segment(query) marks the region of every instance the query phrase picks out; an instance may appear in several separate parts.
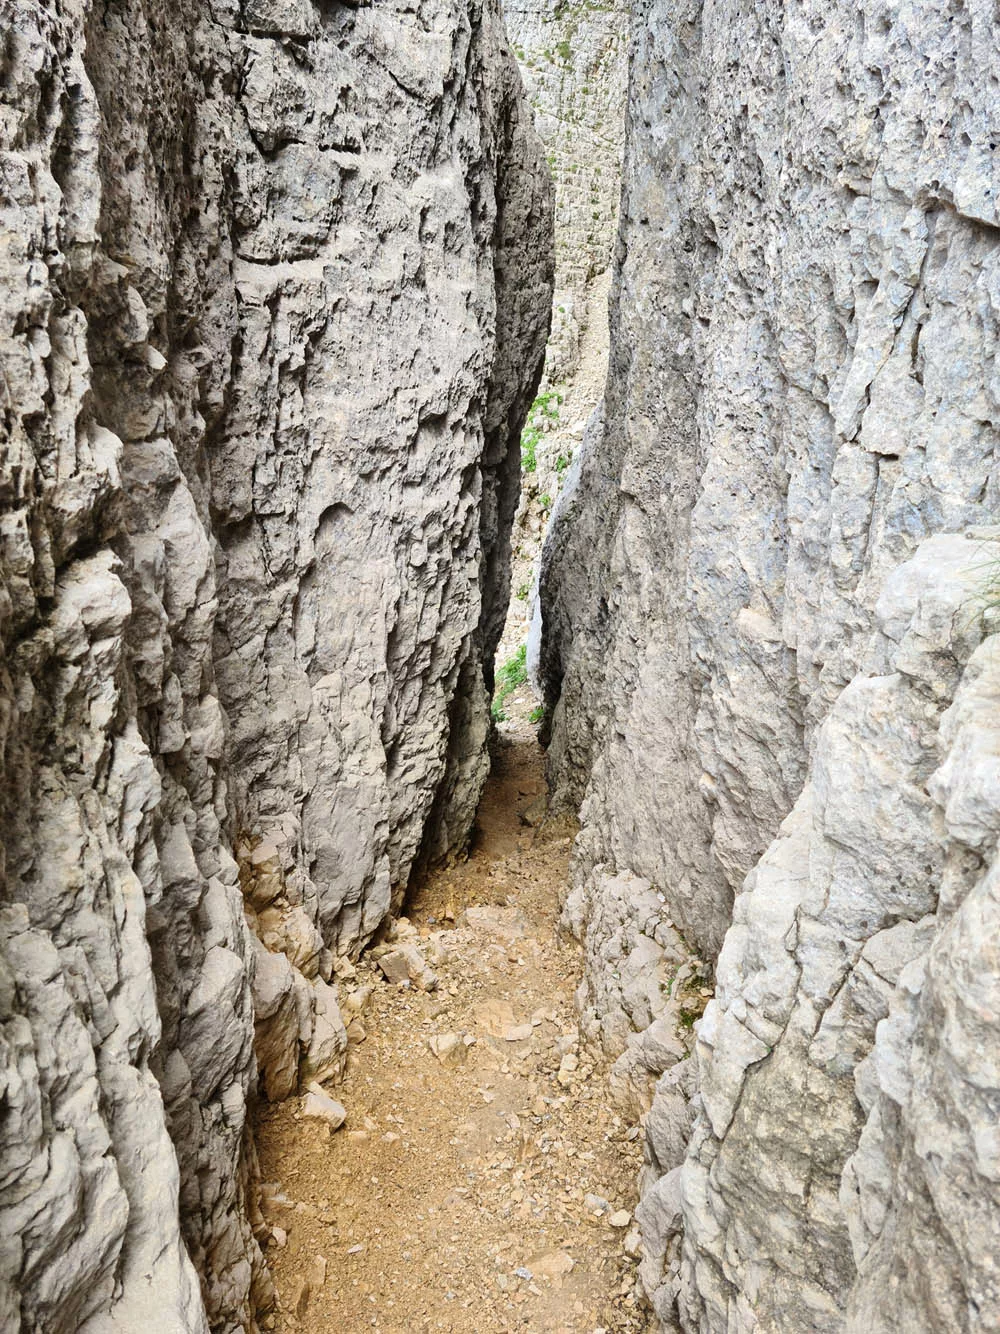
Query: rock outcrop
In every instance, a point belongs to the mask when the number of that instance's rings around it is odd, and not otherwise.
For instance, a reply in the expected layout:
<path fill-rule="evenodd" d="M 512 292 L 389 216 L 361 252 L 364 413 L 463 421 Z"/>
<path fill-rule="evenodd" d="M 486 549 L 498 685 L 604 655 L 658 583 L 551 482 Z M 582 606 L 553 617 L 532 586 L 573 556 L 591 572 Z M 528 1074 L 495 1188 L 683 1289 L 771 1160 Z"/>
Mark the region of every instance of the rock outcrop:
<path fill-rule="evenodd" d="M 554 386 L 573 376 L 580 360 L 581 340 L 591 319 L 604 315 L 593 307 L 604 300 L 602 278 L 611 261 L 620 194 L 627 58 L 628 9 L 625 0 L 594 4 L 589 0 L 504 0 L 505 23 L 524 78 L 526 91 L 554 179 L 556 198 L 556 263 L 552 329 L 546 356 L 545 381 Z"/>
<path fill-rule="evenodd" d="M 277 1097 L 337 1070 L 346 1041 L 330 970 L 374 933 L 419 856 L 435 856 L 465 839 L 484 775 L 490 672 L 507 596 L 506 540 L 518 496 L 518 431 L 540 375 L 551 300 L 550 188 L 494 0 L 319 5 L 303 0 L 167 5 L 158 0 L 44 6 L 11 0 L 0 6 L 3 94 L 0 100 L 0 636 L 2 887 L 0 891 L 0 1326 L 48 1334 L 251 1329 L 270 1286 L 255 1240 L 247 1108 L 256 1091 L 255 1018 L 265 1093 Z"/>
<path fill-rule="evenodd" d="M 644 1279 L 663 1327 L 705 1331 L 974 1330 L 997 1328 L 995 1110 L 1000 1093 L 996 996 L 997 743 L 995 725 L 997 515 L 1000 511 L 998 336 L 1000 313 L 1000 49 L 993 5 L 977 0 L 940 7 L 827 1 L 795 6 L 634 3 L 624 187 L 607 396 L 559 505 L 543 561 L 541 674 L 554 715 L 550 765 L 559 798 L 582 807 L 569 924 L 586 935 L 588 974 L 580 1001 L 612 1052 L 653 1007 L 628 984 L 639 956 L 669 984 L 679 936 L 717 966 L 717 993 L 697 1026 L 697 1057 L 662 1074 L 648 1122 L 648 1164 L 643 1183 Z"/>
<path fill-rule="evenodd" d="M 513 592 L 500 649 L 501 664 L 510 661 L 530 639 L 542 542 L 552 506 L 602 391 L 607 374 L 609 281 L 621 183 L 627 43 L 627 4 L 622 0 L 596 5 L 586 0 L 503 0 L 504 18 L 555 185 L 555 279 L 551 330 L 539 395 L 527 420 L 522 438 L 523 488 L 513 530 Z"/>

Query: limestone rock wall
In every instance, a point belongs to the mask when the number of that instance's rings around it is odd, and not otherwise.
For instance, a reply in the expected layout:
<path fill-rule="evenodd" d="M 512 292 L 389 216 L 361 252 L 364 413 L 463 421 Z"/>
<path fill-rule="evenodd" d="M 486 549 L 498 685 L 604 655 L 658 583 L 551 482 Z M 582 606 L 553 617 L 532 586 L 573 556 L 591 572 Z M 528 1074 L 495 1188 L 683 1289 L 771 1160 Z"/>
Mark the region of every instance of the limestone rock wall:
<path fill-rule="evenodd" d="M 253 1158 L 246 1116 L 260 1080 L 268 1097 L 294 1092 L 299 1075 L 335 1072 L 345 1045 L 331 965 L 371 936 L 415 863 L 464 839 L 484 774 L 488 673 L 508 591 L 505 542 L 517 496 L 519 426 L 540 373 L 551 298 L 550 189 L 494 3 L 450 0 L 356 6 L 275 0 L 214 4 L 3 0 L 0 6 L 0 779 L 0 1326 L 48 1334 L 249 1329 L 271 1293 L 254 1235 Z"/>
<path fill-rule="evenodd" d="M 620 193 L 627 60 L 628 10 L 625 0 L 503 0 L 504 16 L 509 37 L 519 62 L 538 131 L 545 148 L 556 188 L 556 273 L 552 330 L 546 358 L 546 382 L 555 386 L 571 378 L 579 363 L 583 336 L 604 291 L 599 281 L 611 262 Z"/>
<path fill-rule="evenodd" d="M 500 646 L 500 662 L 507 662 L 527 644 L 533 662 L 537 578 L 543 538 L 552 506 L 603 389 L 607 373 L 609 283 L 621 185 L 628 22 L 626 0 L 503 0 L 504 19 L 555 185 L 555 280 L 551 327 L 542 382 L 523 435 L 524 482 L 513 531 L 513 596 Z"/>
<path fill-rule="evenodd" d="M 995 1276 L 986 1252 L 1000 1238 L 1000 1208 L 985 1124 L 998 1096 L 990 930 L 997 800 L 992 685 L 1000 392 L 996 372 L 1000 272 L 998 27 L 992 3 L 737 5 L 634 3 L 624 187 L 613 299 L 611 366 L 602 420 L 592 427 L 555 515 L 543 562 L 541 671 L 554 714 L 550 764 L 558 795 L 583 815 L 567 922 L 586 937 L 588 972 L 580 999 L 590 1033 L 615 1052 L 652 1009 L 634 986 L 637 970 L 671 984 L 679 936 L 717 966 L 717 993 L 697 1027 L 696 1059 L 665 1070 L 651 1108 L 643 1189 L 644 1279 L 664 1327 L 701 1331 L 995 1328 Z M 660 1041 L 662 1069 L 678 1056 Z"/>

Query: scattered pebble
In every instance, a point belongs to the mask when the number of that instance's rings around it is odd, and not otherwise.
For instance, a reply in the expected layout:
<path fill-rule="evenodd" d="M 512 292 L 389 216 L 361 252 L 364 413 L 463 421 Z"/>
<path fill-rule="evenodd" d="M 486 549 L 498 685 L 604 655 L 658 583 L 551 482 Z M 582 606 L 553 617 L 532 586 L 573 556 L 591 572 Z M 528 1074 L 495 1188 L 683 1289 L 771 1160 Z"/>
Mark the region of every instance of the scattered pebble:
<path fill-rule="evenodd" d="M 301 1114 L 306 1117 L 322 1121 L 328 1125 L 331 1130 L 338 1130 L 346 1122 L 347 1114 L 344 1105 L 331 1097 L 316 1083 L 308 1085 L 308 1090 L 302 1102 Z"/>
<path fill-rule="evenodd" d="M 325 1334 L 332 1328 L 430 1332 L 437 1328 L 495 1334 L 519 1328 L 529 1334 L 641 1334 L 647 1316 L 635 1301 L 638 1230 L 625 1205 L 632 1201 L 641 1158 L 641 1131 L 613 1111 L 603 1070 L 577 1031 L 573 995 L 579 979 L 580 950 L 555 935 L 556 906 L 571 846 L 553 817 L 528 830 L 505 815 L 505 852 L 491 852 L 489 825 L 469 860 L 433 874 L 391 937 L 355 962 L 332 960 L 334 984 L 348 1038 L 341 1129 L 322 1143 L 303 1129 L 310 1098 L 336 1102 L 321 1085 L 308 1086 L 301 1100 L 265 1107 L 258 1137 L 264 1239 L 281 1306 L 260 1312 L 258 1324 L 279 1334 Z M 535 781 L 519 783 L 522 807 L 536 798 Z M 331 1264 L 323 1279 L 309 1267 L 325 1250 Z M 436 983 L 425 991 L 418 980 L 427 967 Z"/>

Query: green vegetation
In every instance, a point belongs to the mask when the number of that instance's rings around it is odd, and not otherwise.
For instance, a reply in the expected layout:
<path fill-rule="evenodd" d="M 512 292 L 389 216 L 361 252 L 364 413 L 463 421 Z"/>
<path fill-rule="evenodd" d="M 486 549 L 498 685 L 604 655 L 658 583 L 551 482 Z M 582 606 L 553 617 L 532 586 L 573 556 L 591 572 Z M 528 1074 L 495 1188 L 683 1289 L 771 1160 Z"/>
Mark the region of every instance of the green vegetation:
<path fill-rule="evenodd" d="M 545 714 L 545 708 L 543 704 L 539 704 L 532 709 L 529 714 L 529 721 L 535 725 L 539 724 L 544 720 Z"/>
<path fill-rule="evenodd" d="M 970 571 L 982 571 L 977 590 L 964 600 L 967 629 L 977 622 L 982 622 L 982 634 L 996 633 L 1000 619 L 1000 562 L 992 554 L 983 549 L 982 558 L 970 567 Z"/>
<path fill-rule="evenodd" d="M 530 595 L 530 583 L 524 583 L 520 585 L 516 591 L 516 596 L 518 600 L 527 601 Z"/>
<path fill-rule="evenodd" d="M 521 458 L 522 468 L 525 473 L 532 473 L 536 471 L 537 465 L 536 450 L 539 437 L 539 433 L 526 428 L 521 437 Z"/>
<path fill-rule="evenodd" d="M 555 472 L 561 477 L 569 465 L 572 460 L 572 454 L 559 454 L 555 461 Z"/>
<path fill-rule="evenodd" d="M 491 707 L 491 714 L 495 722 L 506 721 L 507 715 L 503 707 L 508 697 L 522 684 L 527 680 L 526 653 L 526 645 L 522 644 L 513 656 L 497 670 L 494 695 Z"/>
<path fill-rule="evenodd" d="M 988 572 L 983 595 L 983 610 L 987 613 L 994 613 L 1000 610 L 1000 563 L 992 560 L 986 562 Z"/>
<path fill-rule="evenodd" d="M 538 502 L 541 509 L 546 512 L 550 511 L 552 507 L 552 498 L 547 494 L 540 496 Z"/>
<path fill-rule="evenodd" d="M 520 442 L 522 467 L 525 473 L 533 473 L 537 467 L 537 448 L 546 424 L 558 421 L 559 407 L 562 402 L 562 395 L 553 389 L 536 398 L 529 411 Z"/>

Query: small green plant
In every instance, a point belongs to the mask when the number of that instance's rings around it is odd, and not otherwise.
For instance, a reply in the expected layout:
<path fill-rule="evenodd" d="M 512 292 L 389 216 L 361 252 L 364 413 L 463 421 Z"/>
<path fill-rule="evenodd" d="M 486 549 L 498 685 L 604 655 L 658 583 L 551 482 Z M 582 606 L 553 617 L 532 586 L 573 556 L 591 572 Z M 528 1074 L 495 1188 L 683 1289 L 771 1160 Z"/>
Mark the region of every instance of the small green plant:
<path fill-rule="evenodd" d="M 555 459 L 555 471 L 560 477 L 568 467 L 573 455 L 561 454 Z"/>
<path fill-rule="evenodd" d="M 545 708 L 543 704 L 539 704 L 532 709 L 529 714 L 529 721 L 535 725 L 539 724 L 544 720 L 545 714 Z"/>
<path fill-rule="evenodd" d="M 491 714 L 495 722 L 505 721 L 507 717 L 504 707 L 507 698 L 522 684 L 527 680 L 526 645 L 522 644 L 513 656 L 504 663 L 496 672 L 495 689 L 491 709 Z"/>
<path fill-rule="evenodd" d="M 569 41 L 564 39 L 557 44 L 556 50 L 563 62 L 568 64 L 571 59 L 572 49 Z"/>
<path fill-rule="evenodd" d="M 552 499 L 548 494 L 544 494 L 539 497 L 538 503 L 541 509 L 546 512 L 550 511 L 552 507 Z"/>
<path fill-rule="evenodd" d="M 518 600 L 527 601 L 530 595 L 530 583 L 524 583 L 520 585 L 516 591 L 516 596 Z"/>
<path fill-rule="evenodd" d="M 538 440 L 538 434 L 529 428 L 522 433 L 521 442 L 521 456 L 522 468 L 525 473 L 532 473 L 536 471 L 537 465 L 536 453 Z"/>
<path fill-rule="evenodd" d="M 1000 621 L 1000 560 L 984 548 L 980 559 L 969 567 L 970 573 L 974 571 L 981 572 L 975 592 L 965 599 L 965 628 L 969 630 L 976 622 L 981 622 L 981 633 L 995 633 Z"/>
<path fill-rule="evenodd" d="M 990 561 L 988 567 L 988 575 L 982 597 L 984 611 L 988 613 L 995 613 L 1000 611 L 1000 566 L 994 561 Z"/>
<path fill-rule="evenodd" d="M 557 421 L 563 396 L 555 390 L 549 390 L 536 398 L 529 410 L 520 442 L 522 469 L 527 474 L 534 473 L 537 468 L 537 448 L 546 424 Z"/>

